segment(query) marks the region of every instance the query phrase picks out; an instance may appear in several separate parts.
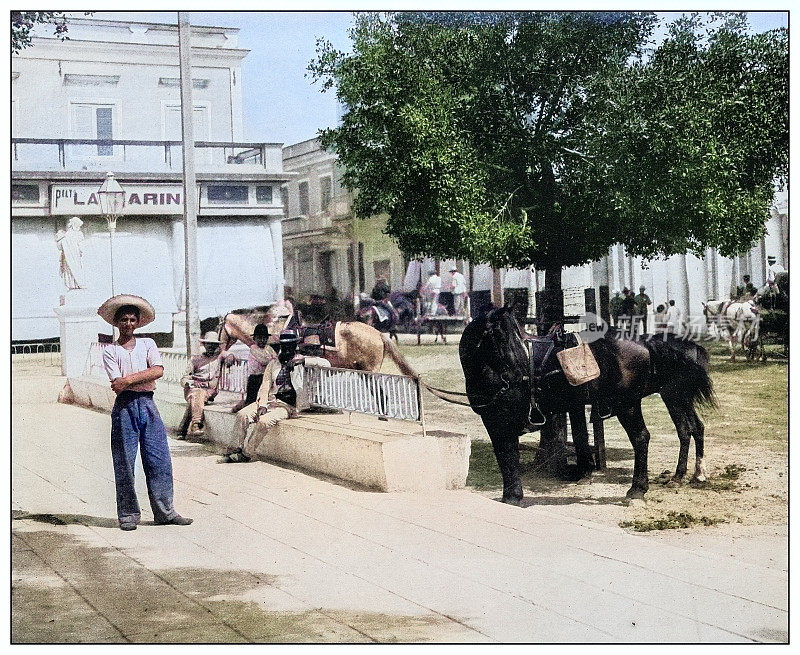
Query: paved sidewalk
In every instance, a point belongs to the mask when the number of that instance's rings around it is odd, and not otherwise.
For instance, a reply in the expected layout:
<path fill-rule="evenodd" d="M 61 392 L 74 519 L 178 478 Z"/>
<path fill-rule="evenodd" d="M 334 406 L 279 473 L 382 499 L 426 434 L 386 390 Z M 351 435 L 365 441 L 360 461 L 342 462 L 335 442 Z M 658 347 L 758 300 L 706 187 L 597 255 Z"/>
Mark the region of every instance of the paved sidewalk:
<path fill-rule="evenodd" d="M 785 526 L 770 534 L 731 535 L 723 529 L 642 536 L 588 520 L 568 506 L 509 507 L 468 490 L 419 495 L 369 492 L 263 462 L 218 466 L 216 457 L 198 445 L 172 441 L 177 511 L 196 520 L 190 527 L 153 526 L 141 472 L 136 476 L 146 521 L 136 532 L 122 532 L 116 527 L 113 477 L 108 442 L 111 419 L 103 414 L 50 402 L 24 403 L 26 385 L 41 389 L 35 377 L 15 381 L 13 414 L 12 521 L 12 641 L 17 642 L 411 642 L 569 642 L 715 642 L 786 641 L 788 637 L 788 585 Z"/>

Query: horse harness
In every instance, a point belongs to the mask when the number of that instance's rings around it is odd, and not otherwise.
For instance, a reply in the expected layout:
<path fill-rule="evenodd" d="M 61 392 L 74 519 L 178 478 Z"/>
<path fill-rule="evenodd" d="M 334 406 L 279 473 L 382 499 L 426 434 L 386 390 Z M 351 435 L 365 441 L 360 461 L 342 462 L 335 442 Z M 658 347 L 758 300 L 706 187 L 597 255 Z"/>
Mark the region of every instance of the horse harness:
<path fill-rule="evenodd" d="M 336 324 L 327 318 L 320 323 L 316 324 L 303 324 L 301 317 L 296 317 L 294 314 L 286 326 L 296 330 L 301 340 L 308 336 L 315 335 L 319 337 L 321 346 L 332 347 L 336 347 L 335 338 Z"/>

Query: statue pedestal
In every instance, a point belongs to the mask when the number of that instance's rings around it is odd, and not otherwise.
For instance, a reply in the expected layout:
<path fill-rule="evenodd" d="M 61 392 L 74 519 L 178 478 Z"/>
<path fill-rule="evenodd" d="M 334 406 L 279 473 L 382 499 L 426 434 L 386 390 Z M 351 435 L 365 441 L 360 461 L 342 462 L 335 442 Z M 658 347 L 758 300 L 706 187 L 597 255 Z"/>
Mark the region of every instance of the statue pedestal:
<path fill-rule="evenodd" d="M 72 304 L 80 298 L 72 299 L 72 291 L 65 297 L 65 304 L 58 307 L 54 310 L 59 319 L 60 325 L 60 338 L 62 369 L 62 375 L 69 377 L 80 377 L 84 372 L 88 360 L 91 344 L 98 340 L 98 332 L 101 327 L 100 319 L 96 312 L 96 308 Z"/>
<path fill-rule="evenodd" d="M 186 314 L 183 310 L 173 315 L 173 342 L 172 347 L 184 350 L 186 349 Z"/>

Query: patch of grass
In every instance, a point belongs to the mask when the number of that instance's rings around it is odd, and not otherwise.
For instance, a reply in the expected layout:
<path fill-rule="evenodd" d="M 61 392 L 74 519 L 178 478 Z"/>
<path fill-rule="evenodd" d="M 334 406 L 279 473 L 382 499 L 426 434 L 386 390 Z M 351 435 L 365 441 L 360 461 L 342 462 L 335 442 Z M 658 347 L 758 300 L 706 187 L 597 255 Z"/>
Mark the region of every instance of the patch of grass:
<path fill-rule="evenodd" d="M 687 512 L 681 512 L 669 511 L 665 516 L 657 517 L 651 517 L 644 519 L 636 519 L 629 521 L 624 521 L 619 523 L 620 527 L 627 528 L 631 528 L 637 532 L 646 532 L 656 530 L 677 529 L 690 527 L 697 524 L 707 526 L 725 522 L 725 518 L 720 518 L 703 516 L 697 517 Z"/>
<path fill-rule="evenodd" d="M 471 443 L 471 449 L 469 466 L 469 470 L 466 482 L 467 485 L 475 488 L 484 490 L 489 489 L 502 488 L 502 477 L 499 471 L 497 463 L 491 443 L 486 441 L 473 439 Z"/>
<path fill-rule="evenodd" d="M 495 455 L 490 441 L 472 438 L 469 468 L 466 485 L 481 490 L 502 489 L 503 483 Z M 527 471 L 534 467 L 537 449 L 535 445 L 528 443 L 520 443 L 520 461 L 523 479 Z"/>
<path fill-rule="evenodd" d="M 744 467 L 734 463 L 726 466 L 724 472 L 717 477 L 732 480 L 737 480 L 740 476 L 741 473 L 746 471 L 747 469 Z"/>

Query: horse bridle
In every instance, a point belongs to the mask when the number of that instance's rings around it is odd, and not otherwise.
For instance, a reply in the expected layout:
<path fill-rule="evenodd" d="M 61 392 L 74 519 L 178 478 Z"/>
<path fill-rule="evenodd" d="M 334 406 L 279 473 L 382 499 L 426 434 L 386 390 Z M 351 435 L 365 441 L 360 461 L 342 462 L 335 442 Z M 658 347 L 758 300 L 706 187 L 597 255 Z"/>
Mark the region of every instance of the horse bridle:
<path fill-rule="evenodd" d="M 519 376 L 519 380 L 528 386 L 530 402 L 530 407 L 528 419 L 530 426 L 539 427 L 545 424 L 546 418 L 536 402 L 533 391 L 540 389 L 540 381 L 559 371 L 554 371 L 542 376 L 536 376 L 532 352 L 528 351 L 518 325 L 516 325 L 516 336 L 523 348 L 528 352 L 529 368 L 528 375 Z M 501 394 L 509 390 L 515 377 L 511 371 L 505 370 L 500 375 L 503 386 L 485 403 L 472 405 L 473 409 L 484 409 L 494 404 Z M 483 346 L 484 339 L 491 336 L 495 329 L 494 323 L 487 317 L 487 325 L 476 345 L 476 351 Z M 534 421 L 533 412 L 539 413 Z"/>

